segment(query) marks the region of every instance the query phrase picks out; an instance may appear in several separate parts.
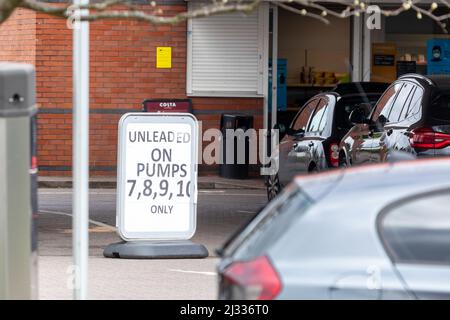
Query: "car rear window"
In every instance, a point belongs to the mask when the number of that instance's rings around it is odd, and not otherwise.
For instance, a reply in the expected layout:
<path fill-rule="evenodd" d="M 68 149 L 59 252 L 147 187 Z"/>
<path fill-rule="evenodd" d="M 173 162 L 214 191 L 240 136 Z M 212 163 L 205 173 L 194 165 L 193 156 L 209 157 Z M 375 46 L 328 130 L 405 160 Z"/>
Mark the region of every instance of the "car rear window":
<path fill-rule="evenodd" d="M 444 94 L 439 94 L 434 100 L 432 103 L 430 111 L 431 118 L 432 117 L 436 119 L 450 121 L 450 93 L 442 93 Z"/>
<path fill-rule="evenodd" d="M 281 195 L 271 203 L 242 231 L 241 236 L 237 236 L 223 251 L 225 256 L 234 255 L 236 252 L 239 256 L 237 258 L 242 260 L 249 259 L 265 254 L 270 246 L 276 242 L 288 229 L 294 222 L 298 219 L 312 206 L 313 202 L 300 188 L 290 189 L 287 193 Z"/>

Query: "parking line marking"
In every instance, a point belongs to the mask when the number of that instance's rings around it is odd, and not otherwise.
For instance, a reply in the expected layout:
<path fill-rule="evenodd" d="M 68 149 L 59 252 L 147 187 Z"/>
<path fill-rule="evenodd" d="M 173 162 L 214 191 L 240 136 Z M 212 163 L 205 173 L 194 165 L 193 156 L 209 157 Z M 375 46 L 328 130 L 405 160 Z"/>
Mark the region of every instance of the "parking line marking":
<path fill-rule="evenodd" d="M 214 196 L 254 196 L 263 197 L 267 197 L 266 195 L 262 193 L 260 194 L 250 194 L 252 193 L 248 194 L 244 193 L 237 194 L 221 193 L 216 193 L 218 194 L 214 194 Z"/>
<path fill-rule="evenodd" d="M 117 231 L 116 227 L 97 221 L 90 219 L 89 218 L 89 223 L 96 225 L 100 227 L 103 227 L 115 232 Z M 44 213 L 57 215 L 61 215 L 65 216 L 72 217 L 72 214 L 64 212 L 51 211 L 47 210 L 39 210 L 40 213 Z"/>
<path fill-rule="evenodd" d="M 226 191 L 224 190 L 200 190 L 197 192 L 202 193 L 223 193 Z"/>
<path fill-rule="evenodd" d="M 205 275 L 210 276 L 217 276 L 217 273 L 215 272 L 210 272 L 194 271 L 178 269 L 169 269 L 169 271 L 174 272 L 186 273 L 197 274 Z"/>
<path fill-rule="evenodd" d="M 56 189 L 50 188 L 41 188 L 39 189 L 38 190 L 38 194 L 46 195 L 50 195 L 54 194 L 57 195 L 69 195 L 73 194 L 73 192 L 68 190 L 72 190 L 70 189 L 60 189 L 54 188 Z M 94 189 L 89 191 L 90 194 L 97 195 L 115 195 L 117 190 L 113 189 Z"/>

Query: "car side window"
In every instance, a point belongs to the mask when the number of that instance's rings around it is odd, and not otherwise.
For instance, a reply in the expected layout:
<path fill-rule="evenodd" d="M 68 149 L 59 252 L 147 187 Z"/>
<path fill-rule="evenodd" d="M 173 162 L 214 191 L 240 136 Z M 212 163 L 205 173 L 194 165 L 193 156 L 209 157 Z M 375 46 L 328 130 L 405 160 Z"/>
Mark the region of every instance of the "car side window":
<path fill-rule="evenodd" d="M 371 117 L 372 122 L 377 122 L 380 115 L 383 115 L 387 120 L 392 106 L 398 93 L 403 85 L 403 83 L 401 82 L 396 82 L 387 89 L 382 96 L 376 105 Z"/>
<path fill-rule="evenodd" d="M 413 87 L 412 83 L 405 82 L 402 87 L 397 96 L 387 117 L 388 121 L 392 123 L 393 122 L 397 122 L 400 120 L 400 116 L 402 112 L 410 98 Z"/>
<path fill-rule="evenodd" d="M 391 209 L 387 212 L 382 214 L 379 226 L 380 235 L 387 251 L 394 263 L 404 263 L 415 264 L 420 263 L 445 265 L 450 265 L 450 197 L 448 191 L 445 193 L 441 193 L 416 197 L 400 204 Z"/>
<path fill-rule="evenodd" d="M 450 94 L 448 93 L 441 92 L 435 98 L 434 97 L 431 105 L 430 116 L 433 118 L 438 119 L 446 122 L 450 121 Z"/>
<path fill-rule="evenodd" d="M 418 121 L 421 117 L 422 107 L 422 99 L 424 91 L 421 87 L 415 85 L 410 95 L 411 97 L 407 102 L 400 116 L 400 121 L 406 120 L 411 124 Z"/>
<path fill-rule="evenodd" d="M 306 131 L 306 127 L 310 118 L 310 117 L 316 106 L 319 100 L 320 99 L 314 99 L 307 103 L 304 107 L 297 115 L 291 126 L 292 129 L 296 131 L 302 129 Z"/>
<path fill-rule="evenodd" d="M 325 128 L 327 120 L 327 112 L 328 108 L 327 107 L 328 103 L 327 99 L 321 98 L 312 116 L 307 129 L 307 132 L 319 132 L 323 130 Z"/>

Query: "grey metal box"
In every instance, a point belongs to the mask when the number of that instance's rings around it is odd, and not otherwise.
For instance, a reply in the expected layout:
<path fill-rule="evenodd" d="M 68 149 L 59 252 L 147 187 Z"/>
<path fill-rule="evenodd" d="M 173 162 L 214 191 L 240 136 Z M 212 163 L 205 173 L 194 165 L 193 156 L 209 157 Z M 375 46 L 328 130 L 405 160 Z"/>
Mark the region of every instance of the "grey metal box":
<path fill-rule="evenodd" d="M 11 117 L 32 116 L 37 110 L 35 92 L 35 71 L 33 66 L 29 64 L 18 63 L 0 62 L 0 117 Z"/>

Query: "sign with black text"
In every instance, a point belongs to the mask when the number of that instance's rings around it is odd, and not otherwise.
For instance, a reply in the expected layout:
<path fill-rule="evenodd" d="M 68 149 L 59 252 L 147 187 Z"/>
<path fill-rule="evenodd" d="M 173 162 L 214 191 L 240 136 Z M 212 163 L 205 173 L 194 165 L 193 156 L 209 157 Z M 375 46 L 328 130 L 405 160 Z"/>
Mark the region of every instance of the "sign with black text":
<path fill-rule="evenodd" d="M 122 116 L 119 125 L 119 132 L 117 198 L 117 223 L 119 235 L 126 240 L 190 239 L 196 231 L 197 177 L 198 127 L 197 120 L 192 114 L 182 113 L 129 113 Z"/>

